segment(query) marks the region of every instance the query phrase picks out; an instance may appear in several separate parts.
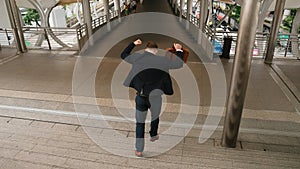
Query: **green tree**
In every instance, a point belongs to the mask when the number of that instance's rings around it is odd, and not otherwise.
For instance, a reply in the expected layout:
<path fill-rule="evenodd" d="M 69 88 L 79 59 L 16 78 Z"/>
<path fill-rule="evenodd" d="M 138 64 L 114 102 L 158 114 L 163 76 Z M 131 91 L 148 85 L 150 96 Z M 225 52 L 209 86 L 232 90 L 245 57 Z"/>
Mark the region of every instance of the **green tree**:
<path fill-rule="evenodd" d="M 235 7 L 233 5 L 229 5 L 230 9 L 234 7 L 234 9 L 233 10 L 229 16 L 229 17 L 234 19 L 239 23 L 240 20 L 241 6 L 238 5 L 236 6 Z"/>
<path fill-rule="evenodd" d="M 289 32 L 291 32 L 292 27 L 293 25 L 293 21 L 297 11 L 297 9 L 291 9 L 291 11 L 290 15 L 287 16 L 282 22 L 282 23 L 281 27 L 285 30 Z"/>
<path fill-rule="evenodd" d="M 32 25 L 32 22 L 34 22 L 39 26 L 40 26 L 39 22 L 40 18 L 38 11 L 34 9 L 27 9 L 26 13 L 24 17 L 24 20 L 25 24 L 30 25 Z"/>

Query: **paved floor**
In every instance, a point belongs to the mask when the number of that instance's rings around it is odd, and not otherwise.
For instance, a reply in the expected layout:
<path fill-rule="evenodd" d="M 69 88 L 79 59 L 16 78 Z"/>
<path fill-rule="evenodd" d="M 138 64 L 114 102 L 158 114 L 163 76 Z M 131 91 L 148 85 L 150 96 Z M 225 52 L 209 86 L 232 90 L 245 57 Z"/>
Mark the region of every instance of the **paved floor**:
<path fill-rule="evenodd" d="M 14 57 L 15 55 L 16 57 L 17 51 L 17 50 L 13 48 L 8 48 L 2 47 L 2 49 L 0 51 L 0 64 L 1 64 L 10 59 Z"/>
<path fill-rule="evenodd" d="M 119 56 L 122 49 L 137 36 L 132 36 L 119 41 L 113 47 L 108 49 L 103 58 L 99 52 L 108 45 L 103 43 L 104 39 L 97 41 L 95 45 L 97 49 L 89 53 L 90 57 L 79 56 L 75 53 L 69 52 L 30 51 L 0 65 L 0 164 L 0 169 L 24 169 L 103 168 L 269 168 L 300 168 L 300 125 L 299 102 L 295 93 L 299 92 L 298 85 L 299 74 L 297 71 L 300 64 L 298 60 L 276 60 L 272 66 L 265 65 L 261 59 L 253 60 L 237 148 L 233 149 L 221 148 L 220 143 L 224 116 L 221 105 L 212 105 L 212 85 L 210 81 L 210 71 L 215 70 L 221 65 L 213 61 L 200 60 L 196 53 L 192 51 L 187 66 L 196 80 L 200 96 L 199 106 L 197 108 L 196 116 L 192 116 L 191 110 L 180 113 L 180 103 L 187 100 L 181 98 L 179 86 L 174 79 L 175 95 L 168 97 L 164 106 L 164 111 L 161 116 L 160 140 L 154 143 L 146 142 L 145 158 L 133 158 L 134 120 L 134 107 L 133 100 L 134 92 L 127 90 L 130 101 L 113 97 L 111 93 L 114 72 L 121 63 Z M 92 65 L 102 59 L 101 64 L 97 66 L 95 70 L 83 67 L 90 75 L 94 75 L 95 93 L 86 92 L 74 94 L 74 70 L 75 66 Z M 216 85 L 217 91 L 228 89 L 233 61 L 229 60 L 222 60 L 221 64 L 226 80 Z M 162 49 L 170 46 L 170 42 L 179 41 L 166 35 L 148 34 L 137 35 L 145 41 L 155 38 Z M 171 11 L 167 3 L 161 3 L 161 8 L 153 8 L 160 0 L 145 1 L 144 5 L 139 7 L 140 11 L 144 10 L 155 9 L 159 11 Z M 112 35 L 108 34 L 107 38 L 115 38 L 118 34 L 118 30 L 123 30 L 135 21 L 133 17 L 120 24 Z M 207 140 L 200 144 L 199 139 L 200 134 L 211 132 L 210 138 L 200 137 Z M 181 28 L 172 25 L 174 30 L 184 38 L 184 33 Z M 179 140 L 178 144 L 174 144 L 168 151 L 162 151 L 174 140 Z M 182 122 L 175 121 L 179 117 L 186 117 Z M 210 115 L 211 109 L 220 110 Z M 180 39 L 180 41 L 193 42 L 189 39 Z M 160 151 L 164 152 L 156 156 L 151 156 Z M 102 114 L 94 111 L 98 107 Z M 96 99 L 91 96 L 95 94 Z"/>

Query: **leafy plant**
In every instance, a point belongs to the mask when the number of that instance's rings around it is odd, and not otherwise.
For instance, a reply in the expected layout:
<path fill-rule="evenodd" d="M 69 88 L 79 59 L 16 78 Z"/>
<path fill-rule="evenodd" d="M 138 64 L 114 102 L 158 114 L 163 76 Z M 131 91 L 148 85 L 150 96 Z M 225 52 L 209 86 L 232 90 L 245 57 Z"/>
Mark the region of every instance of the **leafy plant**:
<path fill-rule="evenodd" d="M 40 18 L 40 16 L 37 10 L 33 9 L 28 9 L 27 8 L 26 13 L 24 17 L 24 22 L 28 25 L 32 25 L 32 22 L 34 22 L 39 26 L 40 26 L 39 22 Z"/>
<path fill-rule="evenodd" d="M 291 32 L 292 27 L 293 25 L 293 21 L 297 11 L 297 9 L 291 9 L 291 11 L 290 15 L 287 16 L 282 22 L 282 23 L 281 27 L 285 30 L 289 32 Z"/>

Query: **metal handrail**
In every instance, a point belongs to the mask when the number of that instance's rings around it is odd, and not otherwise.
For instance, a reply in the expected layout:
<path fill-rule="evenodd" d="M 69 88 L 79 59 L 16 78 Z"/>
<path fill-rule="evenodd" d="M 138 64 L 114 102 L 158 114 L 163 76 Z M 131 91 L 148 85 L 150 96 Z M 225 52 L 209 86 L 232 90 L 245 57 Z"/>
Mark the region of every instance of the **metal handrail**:
<path fill-rule="evenodd" d="M 9 46 L 11 45 L 10 39 L 11 39 L 9 35 L 10 33 L 12 37 L 13 36 L 13 32 L 12 29 L 3 28 L 5 29 L 0 29 L 0 33 L 4 33 L 6 38 L 6 41 Z M 1 45 L 4 46 L 4 44 Z"/>
<path fill-rule="evenodd" d="M 276 55 L 282 55 L 285 57 L 289 54 L 293 54 L 291 55 L 296 56 L 299 58 L 300 52 L 300 34 L 293 34 L 281 33 L 278 35 L 277 42 L 277 51 Z M 230 37 L 233 39 L 232 48 L 235 48 L 236 44 L 237 36 L 238 32 L 236 31 L 226 32 L 228 31 L 222 31 L 210 28 L 210 27 L 206 25 L 203 29 L 203 31 L 206 35 L 208 39 L 212 42 L 215 40 L 223 44 L 224 39 L 222 38 L 226 37 Z M 258 32 L 256 35 L 254 48 L 259 50 L 257 51 L 259 51 L 258 55 L 264 57 L 266 53 L 267 48 L 266 48 L 268 45 L 269 33 Z M 193 15 L 189 14 L 189 15 L 186 19 L 197 28 L 199 28 L 200 24 L 200 19 Z M 186 17 L 187 16 L 187 12 L 183 12 L 181 16 Z"/>

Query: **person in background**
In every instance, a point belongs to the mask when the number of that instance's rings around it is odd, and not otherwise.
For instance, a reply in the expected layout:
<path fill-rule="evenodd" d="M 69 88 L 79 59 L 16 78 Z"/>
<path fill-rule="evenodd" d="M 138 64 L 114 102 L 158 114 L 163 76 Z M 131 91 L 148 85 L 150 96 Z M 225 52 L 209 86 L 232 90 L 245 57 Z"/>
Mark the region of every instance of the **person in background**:
<path fill-rule="evenodd" d="M 129 6 L 124 2 L 123 4 L 125 12 L 125 15 L 129 15 L 130 11 L 129 10 Z"/>

